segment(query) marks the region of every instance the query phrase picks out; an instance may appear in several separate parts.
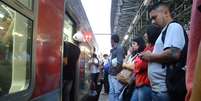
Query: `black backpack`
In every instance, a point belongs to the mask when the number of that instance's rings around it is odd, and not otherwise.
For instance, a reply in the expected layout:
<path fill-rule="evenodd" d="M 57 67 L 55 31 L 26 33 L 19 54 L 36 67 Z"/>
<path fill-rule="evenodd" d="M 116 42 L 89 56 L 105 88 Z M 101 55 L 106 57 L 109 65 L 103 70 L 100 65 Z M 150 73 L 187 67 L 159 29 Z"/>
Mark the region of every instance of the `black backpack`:
<path fill-rule="evenodd" d="M 167 67 L 166 70 L 166 84 L 169 96 L 170 96 L 171 101 L 185 101 L 185 96 L 187 92 L 185 82 L 185 68 L 184 68 L 186 64 L 187 53 L 188 47 L 188 37 L 186 32 L 184 28 L 183 28 L 185 40 L 185 44 L 183 49 L 181 51 L 181 55 L 179 59 L 173 66 L 173 68 L 168 67 L 172 64 L 162 64 L 162 68 L 165 68 L 165 66 Z M 169 23 L 166 28 L 162 33 L 162 42 L 164 43 L 165 38 L 167 30 L 168 27 L 170 23 L 175 23 L 175 22 L 179 24 L 177 21 L 173 21 Z"/>

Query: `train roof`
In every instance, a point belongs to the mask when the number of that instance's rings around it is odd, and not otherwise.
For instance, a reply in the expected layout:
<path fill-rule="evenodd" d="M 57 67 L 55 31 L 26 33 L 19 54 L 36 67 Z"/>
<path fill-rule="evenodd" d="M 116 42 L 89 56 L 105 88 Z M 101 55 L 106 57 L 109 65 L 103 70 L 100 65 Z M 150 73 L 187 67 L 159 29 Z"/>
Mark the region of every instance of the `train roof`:
<path fill-rule="evenodd" d="M 124 34 L 126 33 L 130 25 L 130 24 L 135 16 L 138 10 L 140 5 L 143 0 L 112 0 L 111 15 L 111 33 L 114 34 L 118 34 L 121 40 L 122 39 L 123 39 Z"/>

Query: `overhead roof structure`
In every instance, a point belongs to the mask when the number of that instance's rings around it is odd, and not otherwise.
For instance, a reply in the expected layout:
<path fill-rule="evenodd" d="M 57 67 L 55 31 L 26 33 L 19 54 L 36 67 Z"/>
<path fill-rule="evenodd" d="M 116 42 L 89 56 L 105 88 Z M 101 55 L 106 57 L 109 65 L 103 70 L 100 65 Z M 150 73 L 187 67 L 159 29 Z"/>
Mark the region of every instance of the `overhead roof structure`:
<path fill-rule="evenodd" d="M 131 32 L 132 35 L 136 34 L 140 32 L 142 34 L 144 31 L 147 25 L 150 24 L 148 16 L 148 12 L 147 9 L 148 5 L 153 4 L 153 3 L 162 1 L 164 2 L 168 2 L 172 5 L 173 11 L 175 16 L 173 17 L 186 24 L 189 22 L 190 18 L 191 7 L 192 1 L 190 0 L 112 0 L 111 17 L 111 33 L 113 34 L 117 34 L 119 35 L 121 40 L 123 40 L 123 37 L 130 32 Z"/>
<path fill-rule="evenodd" d="M 114 34 L 118 34 L 121 40 L 122 38 L 123 40 L 123 38 L 129 27 L 138 10 L 140 6 L 143 1 L 144 0 L 112 0 L 111 15 L 111 33 Z"/>

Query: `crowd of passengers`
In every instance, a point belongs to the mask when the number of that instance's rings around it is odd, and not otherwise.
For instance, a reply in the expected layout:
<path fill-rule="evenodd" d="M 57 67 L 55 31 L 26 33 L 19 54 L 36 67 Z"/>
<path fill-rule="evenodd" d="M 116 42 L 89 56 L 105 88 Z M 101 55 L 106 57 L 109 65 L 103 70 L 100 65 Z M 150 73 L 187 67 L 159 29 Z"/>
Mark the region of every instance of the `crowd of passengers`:
<path fill-rule="evenodd" d="M 149 14 L 152 24 L 149 24 L 143 37 L 139 35 L 133 38 L 125 57 L 124 52 L 124 48 L 120 44 L 118 35 L 114 34 L 111 37 L 111 42 L 112 48 L 109 56 L 105 54 L 101 64 L 103 71 L 105 93 L 109 93 L 109 101 L 184 101 L 186 93 L 185 84 L 185 69 L 186 57 L 187 51 L 184 50 L 187 49 L 188 39 L 185 31 L 182 25 L 173 19 L 169 5 L 166 3 L 159 3 L 152 5 L 149 9 Z M 100 74 L 99 64 L 99 60 L 94 53 L 89 61 L 89 66 L 91 73 L 91 90 L 90 95 L 94 96 L 97 95 L 97 81 Z M 178 82 L 172 81 L 174 85 L 173 86 L 180 92 L 174 91 L 172 85 L 168 85 L 168 76 L 170 72 L 168 70 L 174 69 L 179 67 L 177 76 L 182 76 Z M 118 77 L 123 69 L 129 70 L 126 72 L 131 71 L 132 75 L 127 83 L 121 81 Z"/>

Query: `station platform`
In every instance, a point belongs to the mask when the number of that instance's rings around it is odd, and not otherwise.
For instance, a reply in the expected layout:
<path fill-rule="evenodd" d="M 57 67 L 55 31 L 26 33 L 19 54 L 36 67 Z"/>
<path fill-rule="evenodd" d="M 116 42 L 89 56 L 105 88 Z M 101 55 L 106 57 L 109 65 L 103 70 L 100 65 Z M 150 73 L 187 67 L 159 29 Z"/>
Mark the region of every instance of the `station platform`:
<path fill-rule="evenodd" d="M 99 97 L 98 101 L 109 101 L 108 98 L 108 94 L 104 93 L 104 87 L 103 85 L 99 96 Z"/>

